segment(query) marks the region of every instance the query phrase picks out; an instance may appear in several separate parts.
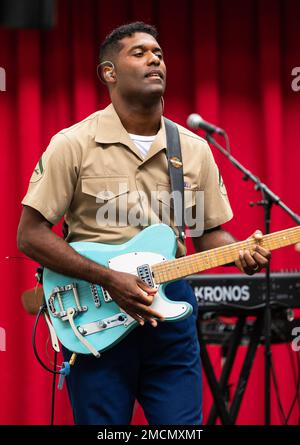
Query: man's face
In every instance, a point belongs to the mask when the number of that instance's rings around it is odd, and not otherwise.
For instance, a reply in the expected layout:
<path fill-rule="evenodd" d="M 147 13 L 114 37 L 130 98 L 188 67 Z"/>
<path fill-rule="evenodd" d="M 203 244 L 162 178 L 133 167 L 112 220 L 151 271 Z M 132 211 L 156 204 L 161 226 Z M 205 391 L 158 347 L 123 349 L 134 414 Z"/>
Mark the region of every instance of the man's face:
<path fill-rule="evenodd" d="M 166 67 L 163 58 L 163 53 L 157 41 L 150 35 L 146 33 L 134 33 L 131 37 L 127 37 L 121 40 L 123 46 L 115 59 L 116 90 L 123 96 L 129 97 L 154 96 L 162 96 L 165 90 L 166 80 Z"/>

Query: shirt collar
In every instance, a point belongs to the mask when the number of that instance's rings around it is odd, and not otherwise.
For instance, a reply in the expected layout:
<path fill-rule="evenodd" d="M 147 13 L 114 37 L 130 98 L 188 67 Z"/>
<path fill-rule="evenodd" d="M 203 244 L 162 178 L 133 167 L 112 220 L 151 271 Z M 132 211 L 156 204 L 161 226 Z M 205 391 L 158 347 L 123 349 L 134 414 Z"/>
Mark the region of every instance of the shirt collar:
<path fill-rule="evenodd" d="M 145 159 L 143 159 L 139 150 L 129 136 L 122 124 L 113 104 L 111 104 L 100 112 L 97 129 L 96 132 L 95 141 L 99 143 L 106 144 L 120 143 L 125 145 L 139 157 L 142 161 L 146 161 L 160 151 L 166 148 L 166 139 L 164 119 L 161 117 L 161 127 L 157 134 Z"/>

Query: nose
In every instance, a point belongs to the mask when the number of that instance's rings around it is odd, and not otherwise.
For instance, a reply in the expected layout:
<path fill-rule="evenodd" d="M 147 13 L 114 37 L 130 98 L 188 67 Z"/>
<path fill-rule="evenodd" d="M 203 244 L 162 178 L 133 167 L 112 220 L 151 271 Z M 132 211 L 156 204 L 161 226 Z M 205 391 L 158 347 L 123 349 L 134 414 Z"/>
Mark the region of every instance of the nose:
<path fill-rule="evenodd" d="M 161 61 L 159 57 L 155 53 L 151 52 L 148 54 L 150 54 L 148 59 L 148 63 L 149 65 L 153 64 L 159 66 Z"/>

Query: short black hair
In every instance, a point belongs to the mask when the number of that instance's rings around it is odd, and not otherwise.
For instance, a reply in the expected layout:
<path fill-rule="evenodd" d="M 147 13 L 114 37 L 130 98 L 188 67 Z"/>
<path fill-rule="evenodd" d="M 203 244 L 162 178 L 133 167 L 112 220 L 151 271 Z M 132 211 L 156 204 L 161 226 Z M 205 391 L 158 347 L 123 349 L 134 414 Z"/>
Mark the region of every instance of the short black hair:
<path fill-rule="evenodd" d="M 140 21 L 135 22 L 123 25 L 115 29 L 108 35 L 107 35 L 100 48 L 99 59 L 100 63 L 110 58 L 112 52 L 117 52 L 121 50 L 122 46 L 120 42 L 123 38 L 127 37 L 131 37 L 135 33 L 140 32 L 149 34 L 157 40 L 158 33 L 155 27 Z"/>

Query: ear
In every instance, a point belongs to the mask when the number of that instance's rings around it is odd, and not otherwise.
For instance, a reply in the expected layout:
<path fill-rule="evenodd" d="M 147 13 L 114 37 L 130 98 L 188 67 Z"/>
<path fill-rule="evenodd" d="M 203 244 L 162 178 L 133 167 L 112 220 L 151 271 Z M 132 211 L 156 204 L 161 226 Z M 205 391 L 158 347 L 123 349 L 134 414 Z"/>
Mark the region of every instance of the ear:
<path fill-rule="evenodd" d="M 96 70 L 97 76 L 100 81 L 104 84 L 106 84 L 106 83 L 103 77 L 102 73 L 102 69 L 101 64 L 98 64 Z"/>
<path fill-rule="evenodd" d="M 104 79 L 109 82 L 112 79 L 110 78 L 114 78 L 114 71 L 112 67 L 106 66 L 104 68 L 103 66 L 103 71 L 102 71 Z"/>
<path fill-rule="evenodd" d="M 106 85 L 108 84 L 106 83 L 113 83 L 115 79 L 115 77 L 114 68 L 111 66 L 101 66 L 101 64 L 100 63 L 97 67 L 97 76 L 102 83 Z"/>

